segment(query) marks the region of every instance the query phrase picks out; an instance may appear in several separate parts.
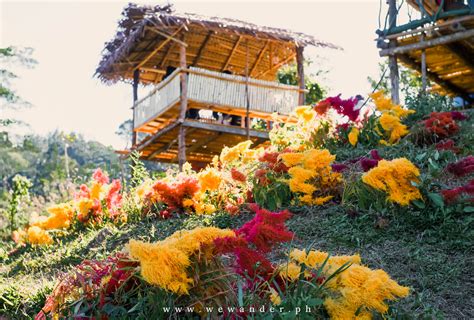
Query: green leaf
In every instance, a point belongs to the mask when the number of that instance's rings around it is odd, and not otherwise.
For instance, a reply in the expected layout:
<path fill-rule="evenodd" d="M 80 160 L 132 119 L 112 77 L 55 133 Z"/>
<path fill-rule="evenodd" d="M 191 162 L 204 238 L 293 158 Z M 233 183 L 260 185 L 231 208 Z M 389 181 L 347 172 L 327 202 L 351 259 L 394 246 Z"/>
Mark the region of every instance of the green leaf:
<path fill-rule="evenodd" d="M 474 212 L 474 207 L 470 206 L 466 206 L 468 207 L 464 207 L 463 211 L 467 213 L 471 213 Z"/>
<path fill-rule="evenodd" d="M 419 200 L 415 200 L 411 202 L 416 206 L 414 207 L 416 207 L 420 209 L 424 209 L 426 206 L 424 202 Z"/>
<path fill-rule="evenodd" d="M 443 208 L 444 206 L 444 201 L 442 196 L 438 193 L 428 193 L 428 196 L 437 207 Z"/>

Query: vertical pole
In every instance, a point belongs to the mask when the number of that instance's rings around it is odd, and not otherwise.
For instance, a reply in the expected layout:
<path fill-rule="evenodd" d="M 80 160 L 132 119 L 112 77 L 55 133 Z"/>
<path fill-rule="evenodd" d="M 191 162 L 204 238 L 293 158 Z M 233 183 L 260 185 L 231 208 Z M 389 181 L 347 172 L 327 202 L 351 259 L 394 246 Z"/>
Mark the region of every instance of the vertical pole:
<path fill-rule="evenodd" d="M 391 84 L 391 98 L 394 104 L 400 104 L 399 91 L 399 73 L 397 59 L 397 55 L 390 55 L 389 58 L 390 80 Z M 392 28 L 396 26 L 397 12 L 397 7 L 396 0 L 388 0 L 389 8 L 389 28 Z M 396 39 L 389 40 L 389 47 L 396 47 L 397 43 Z"/>
<path fill-rule="evenodd" d="M 137 134 L 135 130 L 135 103 L 137 102 L 138 98 L 138 91 L 139 77 L 140 73 L 139 69 L 135 69 L 133 75 L 133 94 L 132 121 L 132 148 L 136 145 L 137 141 Z"/>
<path fill-rule="evenodd" d="M 246 40 L 246 63 L 245 67 L 246 81 L 245 91 L 246 99 L 246 134 L 247 140 L 250 140 L 250 107 L 249 86 L 249 51 L 248 40 Z"/>
<path fill-rule="evenodd" d="M 422 50 L 421 59 L 421 63 L 422 81 L 422 93 L 425 94 L 427 89 L 427 74 L 426 57 L 426 53 L 425 49 Z M 424 41 L 424 33 L 422 33 L 421 37 L 421 41 Z"/>
<path fill-rule="evenodd" d="M 298 104 L 300 105 L 304 105 L 305 103 L 305 91 L 304 93 L 305 87 L 304 65 L 304 57 L 303 53 L 304 47 L 296 46 L 296 53 L 297 67 L 298 85 L 300 90 L 298 100 Z"/>
<path fill-rule="evenodd" d="M 186 69 L 187 65 L 186 58 L 186 47 L 182 44 L 180 47 L 180 68 L 182 69 L 180 75 L 180 85 L 181 89 L 180 102 L 180 111 L 179 118 L 180 126 L 178 138 L 178 158 L 179 168 L 181 172 L 183 167 L 186 161 L 186 150 L 185 141 L 186 129 L 183 125 L 184 120 L 185 120 L 188 102 L 187 99 L 187 72 L 183 69 Z"/>

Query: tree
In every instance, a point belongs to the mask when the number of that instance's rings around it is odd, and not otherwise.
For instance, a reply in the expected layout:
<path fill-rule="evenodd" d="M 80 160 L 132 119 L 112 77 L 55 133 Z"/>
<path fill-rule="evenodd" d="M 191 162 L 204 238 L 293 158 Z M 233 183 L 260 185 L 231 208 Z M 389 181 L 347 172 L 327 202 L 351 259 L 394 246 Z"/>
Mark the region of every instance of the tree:
<path fill-rule="evenodd" d="M 308 91 L 305 96 L 305 102 L 308 106 L 314 104 L 320 100 L 325 96 L 326 90 L 316 82 L 315 78 L 322 74 L 327 72 L 323 70 L 318 70 L 316 73 L 305 75 L 305 86 Z M 280 69 L 277 74 L 277 80 L 279 83 L 291 85 L 298 85 L 297 67 L 296 64 L 291 64 Z M 305 60 L 305 64 L 306 70 L 313 62 L 309 60 Z"/>
<path fill-rule="evenodd" d="M 129 119 L 120 124 L 116 132 L 115 133 L 125 141 L 127 142 L 127 143 L 131 141 L 132 137 L 133 124 L 131 119 Z"/>

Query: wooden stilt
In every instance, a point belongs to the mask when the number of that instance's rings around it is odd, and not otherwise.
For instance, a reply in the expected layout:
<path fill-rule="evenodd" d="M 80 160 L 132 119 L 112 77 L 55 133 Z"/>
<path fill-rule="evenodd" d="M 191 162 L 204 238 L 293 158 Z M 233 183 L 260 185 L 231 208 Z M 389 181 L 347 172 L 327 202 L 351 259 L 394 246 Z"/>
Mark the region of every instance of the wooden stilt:
<path fill-rule="evenodd" d="M 300 105 L 304 105 L 305 103 L 305 94 L 303 90 L 305 89 L 304 64 L 304 57 L 303 53 L 304 47 L 301 47 L 297 46 L 296 49 L 297 70 L 298 78 L 298 83 L 299 87 L 301 90 L 299 94 L 298 100 L 298 104 Z"/>
<path fill-rule="evenodd" d="M 132 148 L 136 145 L 137 141 L 137 132 L 133 129 L 135 129 L 135 104 L 138 100 L 138 86 L 139 82 L 140 70 L 136 69 L 133 74 L 133 97 L 132 118 Z"/>
<path fill-rule="evenodd" d="M 427 75 L 426 56 L 426 50 L 422 50 L 421 59 L 421 67 L 422 85 L 422 93 L 425 94 L 427 89 Z M 424 34 L 422 34 L 421 37 L 421 41 L 424 41 Z"/>
<path fill-rule="evenodd" d="M 182 70 L 180 76 L 181 95 L 180 98 L 180 112 L 179 119 L 180 127 L 178 139 L 178 159 L 179 167 L 180 171 L 181 171 L 186 161 L 186 151 L 185 140 L 186 130 L 183 126 L 184 119 L 185 120 L 188 102 L 187 99 L 187 74 L 184 70 L 187 68 L 186 55 L 186 46 L 182 45 L 180 47 L 180 67 Z"/>
<path fill-rule="evenodd" d="M 390 55 L 389 58 L 390 82 L 391 82 L 391 98 L 394 104 L 400 104 L 399 91 L 399 73 L 397 59 L 397 55 Z M 396 26 L 397 12 L 397 7 L 396 0 L 389 0 L 389 24 L 390 28 L 394 27 Z M 389 41 L 389 47 L 394 49 L 397 45 L 397 40 L 393 39 Z"/>

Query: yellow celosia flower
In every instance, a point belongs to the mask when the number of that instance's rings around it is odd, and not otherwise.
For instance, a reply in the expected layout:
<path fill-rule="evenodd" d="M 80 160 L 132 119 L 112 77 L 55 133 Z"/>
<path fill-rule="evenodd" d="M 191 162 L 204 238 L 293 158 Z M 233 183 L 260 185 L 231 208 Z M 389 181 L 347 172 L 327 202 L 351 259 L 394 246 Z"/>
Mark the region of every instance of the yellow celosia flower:
<path fill-rule="evenodd" d="M 280 305 L 282 301 L 281 298 L 278 293 L 275 289 L 270 287 L 270 300 L 274 306 L 276 306 Z"/>
<path fill-rule="evenodd" d="M 231 230 L 212 227 L 207 227 L 190 230 L 179 231 L 162 241 L 155 243 L 146 243 L 139 241 L 131 240 L 129 244 L 129 251 L 131 257 L 140 261 L 142 276 L 147 282 L 178 294 L 187 294 L 193 283 L 193 279 L 187 274 L 187 268 L 191 265 L 191 261 L 195 255 L 204 248 L 210 249 L 215 239 L 221 237 L 232 237 L 236 234 Z"/>
<path fill-rule="evenodd" d="M 361 265 L 361 260 L 359 255 L 347 256 L 330 256 L 328 259 L 328 253 L 319 251 L 308 251 L 295 249 L 291 251 L 289 256 L 295 266 L 292 268 L 297 269 L 302 263 L 309 267 L 318 271 L 325 262 L 324 268 L 322 271 L 322 276 L 327 277 L 346 264 L 350 264 L 347 269 L 337 275 L 325 284 L 329 291 L 329 295 L 324 302 L 324 306 L 332 319 L 371 319 L 371 311 L 376 311 L 382 314 L 388 311 L 388 307 L 385 301 L 407 296 L 409 292 L 409 288 L 401 286 L 394 281 L 382 270 L 373 270 Z"/>
<path fill-rule="evenodd" d="M 46 231 L 37 226 L 33 226 L 28 228 L 27 232 L 28 238 L 28 242 L 32 244 L 38 245 L 51 244 L 53 243 L 53 240 Z"/>
<path fill-rule="evenodd" d="M 382 114 L 379 119 L 379 123 L 389 136 L 387 138 L 389 139 L 383 139 L 379 142 L 383 144 L 385 143 L 392 144 L 397 143 L 400 138 L 404 136 L 409 132 L 406 126 L 401 123 L 401 119 L 416 112 L 414 110 L 404 109 L 399 105 L 393 104 L 390 98 L 385 97 L 382 91 L 378 91 L 370 95 L 374 101 L 377 108 Z"/>
<path fill-rule="evenodd" d="M 311 149 L 300 153 L 286 153 L 281 155 L 282 160 L 289 168 L 288 172 L 291 177 L 288 182 L 291 192 L 302 194 L 299 198 L 302 203 L 312 205 L 319 205 L 323 204 L 331 199 L 333 195 L 327 194 L 334 190 L 340 180 L 340 174 L 332 171 L 331 164 L 334 160 L 335 156 L 331 155 L 328 150 Z"/>
<path fill-rule="evenodd" d="M 208 168 L 198 174 L 198 179 L 200 183 L 201 189 L 203 191 L 207 190 L 212 191 L 217 190 L 219 187 L 222 181 L 222 179 L 221 175 L 217 169 L 210 167 L 208 167 Z"/>
<path fill-rule="evenodd" d="M 297 116 L 299 120 L 304 121 L 302 122 L 307 123 L 314 119 L 316 115 L 316 112 L 309 106 L 301 106 L 295 109 L 296 116 Z"/>
<path fill-rule="evenodd" d="M 103 185 L 97 182 L 95 182 L 91 185 L 90 192 L 90 199 L 96 200 L 100 200 L 102 195 L 105 193 L 105 189 Z"/>
<path fill-rule="evenodd" d="M 348 135 L 348 138 L 351 145 L 354 146 L 357 144 L 358 140 L 359 133 L 359 129 L 355 127 L 353 127 Z"/>
<path fill-rule="evenodd" d="M 230 147 L 225 147 L 222 151 L 220 157 L 220 161 L 224 164 L 226 164 L 234 162 L 238 160 L 240 160 L 240 158 L 250 147 L 253 142 L 249 140 L 248 140 L 238 144 L 233 147 L 229 148 Z"/>
<path fill-rule="evenodd" d="M 30 220 L 30 226 L 37 226 L 45 230 L 54 229 L 69 228 L 70 224 L 74 215 L 74 210 L 70 203 L 64 203 L 49 207 L 47 210 L 50 215 L 48 217 L 33 215 Z"/>
<path fill-rule="evenodd" d="M 77 210 L 77 215 L 79 219 L 81 219 L 87 217 L 93 205 L 93 201 L 91 199 L 85 198 L 81 198 L 75 202 L 75 206 Z"/>
<path fill-rule="evenodd" d="M 301 273 L 301 266 L 293 262 L 289 262 L 285 264 L 284 264 L 279 267 L 279 275 L 283 278 L 288 280 L 292 282 L 297 280 L 299 277 Z"/>
<path fill-rule="evenodd" d="M 184 199 L 182 203 L 183 207 L 190 207 L 194 205 L 194 201 L 191 199 Z"/>
<path fill-rule="evenodd" d="M 401 205 L 408 205 L 410 201 L 422 198 L 420 190 L 411 183 L 418 183 L 420 174 L 419 169 L 406 158 L 400 158 L 389 161 L 381 160 L 376 167 L 363 174 L 362 181 L 373 188 L 388 193 L 388 200 L 392 201 Z"/>

